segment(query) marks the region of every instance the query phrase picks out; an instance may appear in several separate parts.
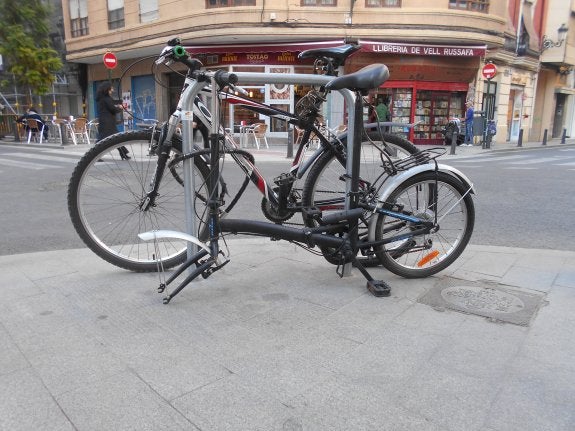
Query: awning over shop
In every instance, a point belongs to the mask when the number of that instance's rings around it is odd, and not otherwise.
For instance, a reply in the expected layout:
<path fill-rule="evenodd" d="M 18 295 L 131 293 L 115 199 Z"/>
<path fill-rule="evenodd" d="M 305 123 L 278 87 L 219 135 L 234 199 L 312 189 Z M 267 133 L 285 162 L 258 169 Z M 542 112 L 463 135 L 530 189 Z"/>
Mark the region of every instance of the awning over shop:
<path fill-rule="evenodd" d="M 486 46 L 433 45 L 417 44 L 395 43 L 378 41 L 358 40 L 363 52 L 370 52 L 383 54 L 398 55 L 434 56 L 451 57 L 481 57 L 485 56 Z M 286 43 L 259 44 L 214 45 L 208 46 L 187 46 L 186 49 L 193 54 L 212 54 L 245 53 L 290 52 L 300 52 L 305 50 L 323 47 L 334 47 L 344 44 L 345 40 L 332 40 L 328 41 Z"/>
<path fill-rule="evenodd" d="M 185 47 L 187 51 L 193 54 L 216 54 L 239 53 L 257 53 L 280 52 L 299 52 L 310 49 L 332 47 L 338 46 L 344 44 L 344 40 L 333 40 L 329 41 L 310 42 L 288 43 L 264 44 L 210 45 L 212 46 L 187 46 Z"/>

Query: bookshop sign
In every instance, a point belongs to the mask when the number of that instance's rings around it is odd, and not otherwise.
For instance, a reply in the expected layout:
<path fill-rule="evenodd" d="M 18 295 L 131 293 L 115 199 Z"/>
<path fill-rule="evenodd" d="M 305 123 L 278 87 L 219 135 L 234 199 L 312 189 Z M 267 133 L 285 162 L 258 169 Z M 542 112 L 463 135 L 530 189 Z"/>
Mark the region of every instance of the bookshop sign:
<path fill-rule="evenodd" d="M 397 43 L 377 42 L 360 40 L 363 52 L 371 52 L 381 54 L 409 55 L 426 56 L 456 57 L 460 58 L 465 57 L 481 57 L 485 56 L 486 50 L 486 46 L 458 46 L 436 45 L 407 44 Z"/>

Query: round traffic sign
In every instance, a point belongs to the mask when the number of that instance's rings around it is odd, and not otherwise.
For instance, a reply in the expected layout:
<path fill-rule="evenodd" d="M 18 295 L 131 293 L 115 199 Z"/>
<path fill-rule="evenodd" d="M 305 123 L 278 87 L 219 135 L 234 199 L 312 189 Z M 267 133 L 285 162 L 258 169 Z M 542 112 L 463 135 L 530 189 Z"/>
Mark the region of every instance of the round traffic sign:
<path fill-rule="evenodd" d="M 483 67 L 482 71 L 482 75 L 483 75 L 485 79 L 491 79 L 495 76 L 497 72 L 497 68 L 495 64 L 489 63 Z"/>
<path fill-rule="evenodd" d="M 103 61 L 105 66 L 109 69 L 113 69 L 117 66 L 118 62 L 117 57 L 111 52 L 106 52 L 103 57 Z"/>

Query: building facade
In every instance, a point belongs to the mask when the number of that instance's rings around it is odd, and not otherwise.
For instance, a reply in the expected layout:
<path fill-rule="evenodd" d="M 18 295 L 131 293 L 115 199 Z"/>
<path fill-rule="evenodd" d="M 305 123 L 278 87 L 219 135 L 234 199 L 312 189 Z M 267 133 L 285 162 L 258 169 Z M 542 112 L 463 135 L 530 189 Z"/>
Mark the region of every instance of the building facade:
<path fill-rule="evenodd" d="M 475 109 L 496 120 L 499 140 L 515 140 L 522 129 L 531 136 L 549 125 L 540 112 L 547 112 L 547 104 L 539 107 L 535 96 L 551 90 L 540 90 L 540 34 L 546 31 L 548 10 L 553 0 L 526 1 L 450 0 L 300 0 L 292 4 L 277 0 L 175 0 L 62 0 L 67 56 L 68 61 L 85 65 L 87 76 L 85 87 L 88 116 L 94 116 L 93 94 L 99 82 L 109 79 L 121 80 L 122 101 L 135 113 L 134 119 L 125 118 L 125 126 L 132 127 L 149 118 L 166 119 L 176 100 L 182 81 L 177 71 L 163 70 L 154 78 L 152 71 L 153 59 L 171 37 L 178 36 L 191 53 L 199 58 L 207 68 L 224 68 L 234 71 L 313 73 L 312 64 L 298 61 L 297 54 L 303 50 L 318 46 L 334 46 L 350 41 L 359 43 L 363 48 L 349 59 L 341 72 L 348 73 L 375 62 L 388 64 L 392 78 L 371 96 L 389 98 L 394 122 L 419 124 L 413 129 L 399 127 L 395 129 L 420 144 L 435 144 L 441 141 L 441 128 L 453 116 L 463 117 L 466 101 L 473 101 Z M 302 85 L 281 86 L 264 85 L 245 88 L 252 97 L 291 111 L 306 89 Z M 230 105 L 225 108 L 227 126 L 234 127 L 241 123 L 268 121 Z M 334 102 L 324 118 L 333 126 L 345 121 L 343 107 Z M 110 50 L 119 60 L 119 66 L 109 71 L 101 59 Z M 268 124 L 271 135 L 286 136 L 286 125 L 278 122 Z M 481 72 L 487 61 L 496 64 L 497 74 L 489 80 Z M 570 121 L 567 113 L 562 121 Z"/>

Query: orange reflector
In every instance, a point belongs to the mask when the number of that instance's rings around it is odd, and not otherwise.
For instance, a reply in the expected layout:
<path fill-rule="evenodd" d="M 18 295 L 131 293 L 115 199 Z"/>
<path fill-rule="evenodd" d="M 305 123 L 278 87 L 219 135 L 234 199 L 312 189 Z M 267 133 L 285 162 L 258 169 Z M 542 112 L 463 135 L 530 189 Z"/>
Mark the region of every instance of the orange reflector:
<path fill-rule="evenodd" d="M 421 259 L 417 264 L 418 267 L 421 267 L 425 265 L 435 258 L 439 255 L 439 251 L 438 250 L 434 250 L 432 251 Z"/>

